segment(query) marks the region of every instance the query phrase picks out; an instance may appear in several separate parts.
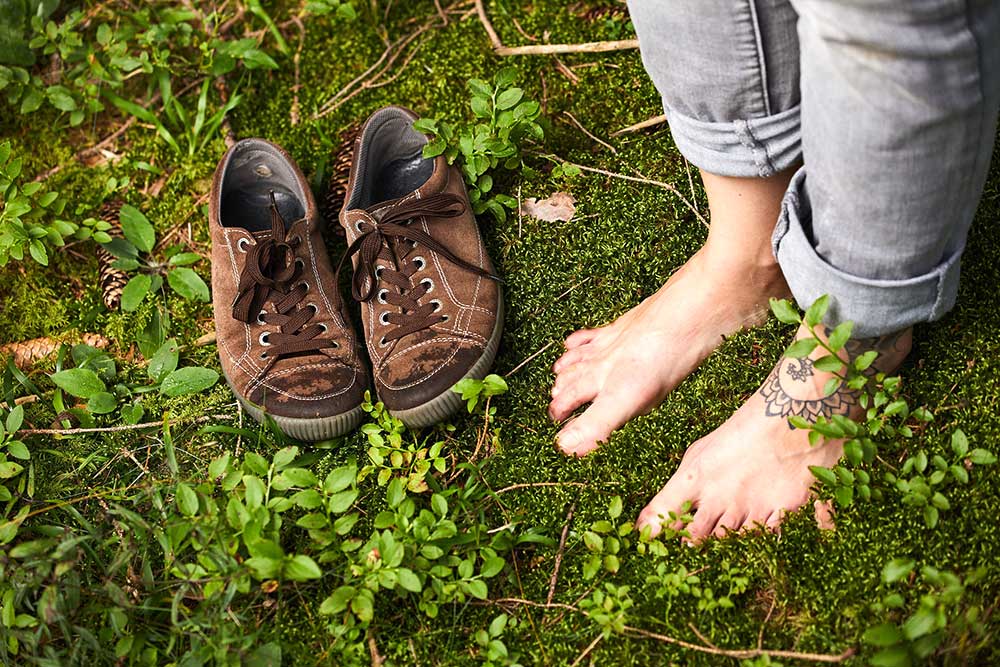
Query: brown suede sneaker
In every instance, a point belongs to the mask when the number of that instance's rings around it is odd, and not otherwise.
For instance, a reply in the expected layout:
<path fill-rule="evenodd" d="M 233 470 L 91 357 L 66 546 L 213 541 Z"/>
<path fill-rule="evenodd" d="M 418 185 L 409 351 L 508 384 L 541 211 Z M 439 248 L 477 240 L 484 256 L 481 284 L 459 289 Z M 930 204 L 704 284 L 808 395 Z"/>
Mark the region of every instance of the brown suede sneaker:
<path fill-rule="evenodd" d="M 445 419 L 463 404 L 459 396 L 450 389 L 463 377 L 485 378 L 495 357 L 502 330 L 502 296 L 472 211 L 460 172 L 443 158 L 425 159 L 421 155 L 428 138 L 413 129 L 414 113 L 398 107 L 387 107 L 370 116 L 358 135 L 346 198 L 340 216 L 349 244 L 347 256 L 354 261 L 353 297 L 362 304 L 364 334 L 372 362 L 377 394 L 392 414 L 411 427 L 426 426 Z"/>
<path fill-rule="evenodd" d="M 224 375 L 241 404 L 259 422 L 267 413 L 288 436 L 313 442 L 341 435 L 357 426 L 363 415 L 361 404 L 368 384 L 366 364 L 360 359 L 357 339 L 347 317 L 321 233 L 321 222 L 311 190 L 299 168 L 281 148 L 259 138 L 237 142 L 224 156 L 215 173 L 209 209 L 212 244 L 212 285 L 218 348 Z"/>

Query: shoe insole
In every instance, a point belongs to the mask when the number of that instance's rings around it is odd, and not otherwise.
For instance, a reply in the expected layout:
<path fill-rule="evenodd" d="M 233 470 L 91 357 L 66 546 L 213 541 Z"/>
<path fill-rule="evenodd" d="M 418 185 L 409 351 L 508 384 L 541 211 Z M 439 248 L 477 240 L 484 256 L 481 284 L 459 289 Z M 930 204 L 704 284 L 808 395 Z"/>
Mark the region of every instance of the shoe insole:
<path fill-rule="evenodd" d="M 244 228 L 251 232 L 267 231 L 271 229 L 270 203 L 269 191 L 273 190 L 278 210 L 285 222 L 289 224 L 302 218 L 305 214 L 304 208 L 298 197 L 288 189 L 278 184 L 253 183 L 250 187 L 231 189 L 223 195 L 221 205 L 221 221 L 223 226 Z"/>
<path fill-rule="evenodd" d="M 406 196 L 427 182 L 433 172 L 435 161 L 423 158 L 421 152 L 411 156 L 391 161 L 381 166 L 374 180 L 372 195 L 372 205 Z"/>

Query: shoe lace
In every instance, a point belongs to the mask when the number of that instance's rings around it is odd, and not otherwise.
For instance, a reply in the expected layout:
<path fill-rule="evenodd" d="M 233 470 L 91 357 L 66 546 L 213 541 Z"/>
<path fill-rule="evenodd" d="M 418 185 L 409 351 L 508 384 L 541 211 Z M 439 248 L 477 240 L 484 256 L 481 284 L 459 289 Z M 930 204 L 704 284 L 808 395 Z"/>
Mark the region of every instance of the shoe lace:
<path fill-rule="evenodd" d="M 258 240 L 248 248 L 245 264 L 239 278 L 236 297 L 232 309 L 234 319 L 248 323 L 255 322 L 277 326 L 275 331 L 262 334 L 259 341 L 270 348 L 262 354 L 262 358 L 269 359 L 272 363 L 281 357 L 339 347 L 339 343 L 323 335 L 328 328 L 320 323 L 309 323 L 318 311 L 313 304 L 301 304 L 310 288 L 307 282 L 300 280 L 304 266 L 302 260 L 296 259 L 294 251 L 303 241 L 299 235 L 288 235 L 288 227 L 277 206 L 273 191 L 269 194 L 270 202 L 271 234 Z M 268 299 L 272 300 L 274 312 L 266 312 L 263 307 Z"/>
<path fill-rule="evenodd" d="M 410 225 L 421 217 L 450 218 L 461 216 L 467 208 L 462 198 L 450 193 L 438 193 L 425 198 L 401 200 L 384 208 L 378 221 L 372 214 L 372 209 L 365 211 L 357 224 L 360 235 L 352 242 L 337 268 L 338 276 L 347 259 L 357 255 L 358 261 L 352 280 L 352 295 L 358 302 L 368 302 L 378 294 L 384 302 L 398 307 L 402 311 L 383 314 L 384 321 L 397 326 L 385 334 L 380 344 L 385 344 L 447 320 L 447 316 L 438 313 L 441 304 L 433 302 L 420 303 L 431 287 L 428 281 L 422 280 L 414 284 L 415 274 L 424 267 L 416 263 L 413 255 L 417 244 L 461 268 L 486 278 L 500 281 L 499 277 L 460 258 L 428 233 Z M 385 260 L 389 266 L 377 267 L 379 258 Z M 385 289 L 384 285 L 397 289 Z"/>

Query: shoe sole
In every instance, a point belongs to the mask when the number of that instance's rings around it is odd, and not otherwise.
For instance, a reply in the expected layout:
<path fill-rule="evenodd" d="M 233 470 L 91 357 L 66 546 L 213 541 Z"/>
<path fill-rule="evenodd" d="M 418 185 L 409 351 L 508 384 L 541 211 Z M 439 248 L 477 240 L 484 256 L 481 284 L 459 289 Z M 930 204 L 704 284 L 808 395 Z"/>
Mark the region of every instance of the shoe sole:
<path fill-rule="evenodd" d="M 401 410 L 389 410 L 391 415 L 401 420 L 408 428 L 423 428 L 443 421 L 452 415 L 465 404 L 460 394 L 455 393 L 450 386 L 443 393 L 423 404 L 412 408 Z M 493 365 L 502 335 L 504 320 L 504 306 L 501 292 L 498 301 L 498 312 L 497 321 L 483 354 L 463 377 L 463 379 L 473 378 L 481 381 L 486 376 Z"/>
<path fill-rule="evenodd" d="M 345 435 L 356 428 L 361 422 L 364 416 L 364 411 L 361 405 L 347 412 L 326 417 L 310 418 L 299 418 L 287 417 L 267 413 L 283 433 L 290 438 L 307 442 L 314 442 L 326 440 Z M 227 383 L 245 411 L 253 417 L 258 423 L 262 423 L 265 412 L 263 408 L 241 397 L 235 390 L 232 383 L 227 375 L 223 373 Z"/>

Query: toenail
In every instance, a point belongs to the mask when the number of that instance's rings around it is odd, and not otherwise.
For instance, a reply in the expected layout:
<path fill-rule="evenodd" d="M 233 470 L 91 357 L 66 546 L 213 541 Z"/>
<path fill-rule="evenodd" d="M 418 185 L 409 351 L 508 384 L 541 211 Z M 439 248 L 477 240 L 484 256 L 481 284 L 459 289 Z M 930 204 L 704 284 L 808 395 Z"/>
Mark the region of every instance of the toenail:
<path fill-rule="evenodd" d="M 574 431 L 564 431 L 557 436 L 557 445 L 563 452 L 568 452 L 578 446 L 581 441 L 579 434 Z"/>

